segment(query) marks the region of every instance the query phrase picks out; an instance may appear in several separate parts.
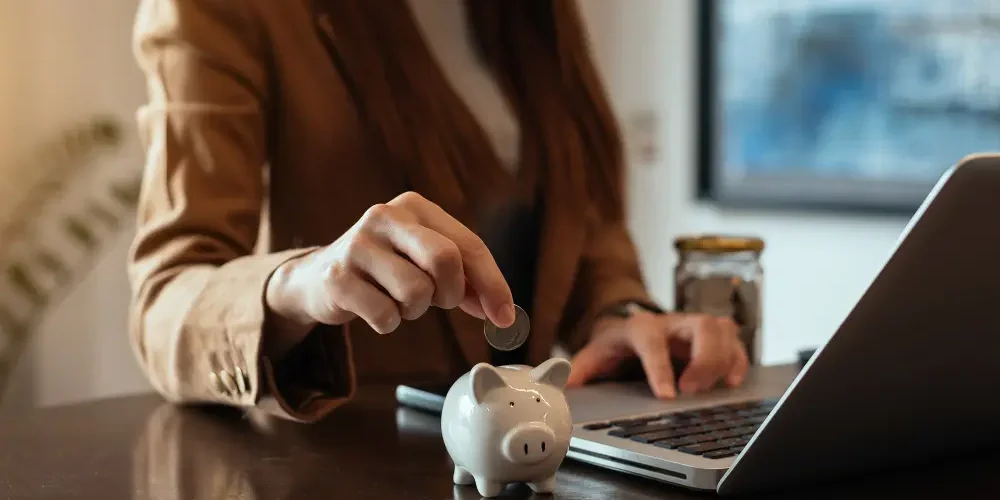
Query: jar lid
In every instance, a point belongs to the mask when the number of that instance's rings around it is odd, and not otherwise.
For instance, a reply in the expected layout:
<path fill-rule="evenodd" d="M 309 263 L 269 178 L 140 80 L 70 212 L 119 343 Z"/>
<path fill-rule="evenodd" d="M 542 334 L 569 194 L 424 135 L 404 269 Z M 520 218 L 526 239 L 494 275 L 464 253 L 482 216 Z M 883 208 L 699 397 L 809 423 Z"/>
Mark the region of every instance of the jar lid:
<path fill-rule="evenodd" d="M 682 236 L 675 239 L 675 249 L 682 251 L 695 251 L 719 253 L 741 252 L 746 251 L 761 252 L 764 248 L 764 243 L 762 239 L 753 237 L 725 236 L 721 235 L 695 235 L 691 236 Z"/>

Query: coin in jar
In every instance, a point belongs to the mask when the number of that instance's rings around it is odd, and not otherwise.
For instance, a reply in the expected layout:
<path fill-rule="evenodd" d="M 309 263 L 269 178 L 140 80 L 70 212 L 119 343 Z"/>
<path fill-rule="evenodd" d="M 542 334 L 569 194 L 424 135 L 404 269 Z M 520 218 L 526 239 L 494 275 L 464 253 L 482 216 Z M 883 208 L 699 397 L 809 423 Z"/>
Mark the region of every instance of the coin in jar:
<path fill-rule="evenodd" d="M 520 307 L 515 305 L 515 319 L 511 326 L 504 328 L 500 328 L 488 320 L 485 322 L 484 331 L 485 336 L 489 344 L 498 350 L 509 351 L 516 349 L 522 345 L 528 337 L 530 329 L 530 322 L 527 313 Z"/>

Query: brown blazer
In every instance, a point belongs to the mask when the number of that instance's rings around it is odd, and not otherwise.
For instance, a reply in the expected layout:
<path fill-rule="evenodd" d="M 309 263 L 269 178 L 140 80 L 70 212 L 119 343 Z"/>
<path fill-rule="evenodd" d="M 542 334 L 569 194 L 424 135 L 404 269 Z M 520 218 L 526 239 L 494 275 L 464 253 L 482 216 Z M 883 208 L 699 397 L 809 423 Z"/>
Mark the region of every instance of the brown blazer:
<path fill-rule="evenodd" d="M 323 27 L 322 16 L 309 0 L 141 0 L 135 26 L 135 54 L 148 82 L 149 101 L 138 113 L 140 135 L 146 150 L 145 174 L 129 268 L 134 295 L 129 334 L 138 359 L 153 386 L 170 401 L 181 403 L 216 403 L 263 410 L 285 418 L 313 422 L 352 397 L 358 384 L 370 381 L 446 382 L 489 356 L 480 321 L 459 311 L 434 310 L 382 337 L 359 320 L 346 327 L 318 327 L 282 366 L 274 366 L 259 350 L 267 319 L 262 295 L 270 275 L 280 263 L 334 241 L 372 205 L 389 200 L 406 190 L 406 181 L 366 150 L 354 104 L 328 48 L 343 42 Z M 535 364 L 547 358 L 554 343 L 562 342 L 573 352 L 587 342 L 594 315 L 621 300 L 649 300 L 625 225 L 603 223 L 591 209 L 582 214 L 561 203 L 565 194 L 557 183 L 547 189 L 528 362 Z"/>

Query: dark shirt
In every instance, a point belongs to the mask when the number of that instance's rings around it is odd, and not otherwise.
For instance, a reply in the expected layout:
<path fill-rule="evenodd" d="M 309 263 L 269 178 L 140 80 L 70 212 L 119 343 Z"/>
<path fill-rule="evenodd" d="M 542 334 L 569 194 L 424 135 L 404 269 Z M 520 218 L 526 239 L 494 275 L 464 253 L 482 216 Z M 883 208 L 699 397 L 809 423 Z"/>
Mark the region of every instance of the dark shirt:
<path fill-rule="evenodd" d="M 531 318 L 533 305 L 537 259 L 541 226 L 542 202 L 540 196 L 533 204 L 525 203 L 513 203 L 502 210 L 489 214 L 484 217 L 480 235 L 491 252 L 511 290 L 515 304 L 519 305 Z M 525 363 L 528 341 L 521 346 L 513 351 L 501 351 L 490 346 L 491 364 L 498 366 Z"/>

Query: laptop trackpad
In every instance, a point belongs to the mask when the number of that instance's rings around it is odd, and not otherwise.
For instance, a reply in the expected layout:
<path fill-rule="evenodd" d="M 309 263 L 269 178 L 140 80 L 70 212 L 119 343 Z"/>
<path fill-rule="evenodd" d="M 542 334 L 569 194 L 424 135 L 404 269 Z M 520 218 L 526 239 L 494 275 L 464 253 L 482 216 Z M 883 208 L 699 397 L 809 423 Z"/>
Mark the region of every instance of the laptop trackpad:
<path fill-rule="evenodd" d="M 566 394 L 572 412 L 573 422 L 579 422 L 608 419 L 621 416 L 642 413 L 660 411 L 670 406 L 669 402 L 656 400 L 647 384 L 643 382 L 613 383 L 605 383 L 569 390 Z"/>
<path fill-rule="evenodd" d="M 574 422 L 579 422 L 610 419 L 637 414 L 681 410 L 688 408 L 752 399 L 763 399 L 777 397 L 782 395 L 798 373 L 798 365 L 779 365 L 766 367 L 753 367 L 743 385 L 736 389 L 719 388 L 712 391 L 694 396 L 680 396 L 673 401 L 657 400 L 645 381 L 617 383 L 613 382 L 591 385 L 567 391 L 566 395 L 571 409 Z"/>

